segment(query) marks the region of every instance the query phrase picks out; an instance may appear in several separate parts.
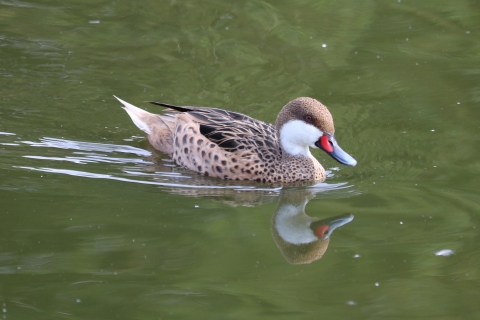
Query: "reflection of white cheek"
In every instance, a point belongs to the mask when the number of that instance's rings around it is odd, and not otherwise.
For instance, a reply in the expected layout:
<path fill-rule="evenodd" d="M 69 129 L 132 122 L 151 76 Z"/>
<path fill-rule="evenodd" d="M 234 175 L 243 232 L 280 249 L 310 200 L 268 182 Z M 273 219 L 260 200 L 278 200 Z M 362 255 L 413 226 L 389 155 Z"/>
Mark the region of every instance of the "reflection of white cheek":
<path fill-rule="evenodd" d="M 317 241 L 318 239 L 310 228 L 311 223 L 317 220 L 316 218 L 309 217 L 304 211 L 306 203 L 298 207 L 291 204 L 283 205 L 278 211 L 275 221 L 275 227 L 279 235 L 284 241 L 295 244 L 305 244 Z"/>
<path fill-rule="evenodd" d="M 315 143 L 323 134 L 319 129 L 314 126 L 299 120 L 292 120 L 283 125 L 280 131 L 280 137 L 283 149 L 288 153 L 292 155 L 308 157 L 311 156 L 310 152 L 308 147 L 315 147 Z"/>

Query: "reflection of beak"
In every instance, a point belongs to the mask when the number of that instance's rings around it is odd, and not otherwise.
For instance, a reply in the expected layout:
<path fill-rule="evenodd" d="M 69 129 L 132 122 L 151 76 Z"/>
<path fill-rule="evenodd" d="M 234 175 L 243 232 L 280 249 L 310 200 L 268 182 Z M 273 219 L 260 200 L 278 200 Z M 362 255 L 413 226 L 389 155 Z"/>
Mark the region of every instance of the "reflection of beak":
<path fill-rule="evenodd" d="M 321 240 L 328 239 L 332 233 L 335 229 L 344 225 L 352 221 L 354 217 L 353 214 L 346 213 L 342 215 L 322 220 L 313 223 L 309 226 L 314 232 L 317 237 Z"/>
<path fill-rule="evenodd" d="M 344 165 L 355 166 L 358 162 L 352 157 L 340 148 L 333 134 L 325 133 L 319 140 L 315 142 L 316 146 L 324 151 L 331 156 L 336 160 Z"/>

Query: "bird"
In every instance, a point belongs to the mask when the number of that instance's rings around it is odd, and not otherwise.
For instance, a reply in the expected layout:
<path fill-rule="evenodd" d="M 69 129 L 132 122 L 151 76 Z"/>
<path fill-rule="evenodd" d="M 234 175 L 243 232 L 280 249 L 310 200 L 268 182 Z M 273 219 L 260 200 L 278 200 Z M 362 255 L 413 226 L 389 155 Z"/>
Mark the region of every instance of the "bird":
<path fill-rule="evenodd" d="M 163 114 L 150 113 L 114 96 L 123 106 L 135 125 L 147 134 L 148 141 L 154 148 L 171 157 L 178 165 L 207 176 L 233 180 L 247 180 L 273 184 L 304 181 L 313 182 L 323 182 L 326 177 L 325 169 L 311 153 L 309 148 L 319 148 L 344 165 L 354 166 L 358 163 L 354 158 L 341 149 L 335 138 L 335 131 L 332 116 L 327 107 L 317 100 L 309 97 L 296 98 L 285 105 L 278 114 L 274 125 L 253 118 L 238 112 L 215 108 L 188 106 L 177 106 L 165 103 L 150 101 L 151 104 L 167 108 Z"/>

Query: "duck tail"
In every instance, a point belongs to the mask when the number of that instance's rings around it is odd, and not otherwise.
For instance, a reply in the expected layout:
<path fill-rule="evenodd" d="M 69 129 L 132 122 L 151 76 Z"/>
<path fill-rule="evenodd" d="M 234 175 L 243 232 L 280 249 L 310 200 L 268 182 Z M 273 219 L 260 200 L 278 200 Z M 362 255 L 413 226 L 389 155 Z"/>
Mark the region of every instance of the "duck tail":
<path fill-rule="evenodd" d="M 113 96 L 123 104 L 123 108 L 128 114 L 131 118 L 135 125 L 141 130 L 148 134 L 152 134 L 152 130 L 149 125 L 151 119 L 156 116 L 150 113 L 135 106 L 115 96 Z"/>
<path fill-rule="evenodd" d="M 148 135 L 148 139 L 153 147 L 165 153 L 170 154 L 172 150 L 172 141 L 174 122 L 168 115 L 162 115 L 152 114 L 114 96 L 119 102 L 123 104 L 123 107 L 137 127 Z"/>

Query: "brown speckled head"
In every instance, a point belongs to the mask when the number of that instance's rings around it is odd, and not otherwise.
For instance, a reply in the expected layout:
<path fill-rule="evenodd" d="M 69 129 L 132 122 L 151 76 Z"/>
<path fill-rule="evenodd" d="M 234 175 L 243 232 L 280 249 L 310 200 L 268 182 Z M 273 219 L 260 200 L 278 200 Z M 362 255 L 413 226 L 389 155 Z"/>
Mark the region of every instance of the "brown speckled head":
<path fill-rule="evenodd" d="M 327 107 L 315 99 L 307 97 L 301 97 L 292 101 L 285 105 L 277 117 L 276 124 L 278 132 L 284 124 L 292 120 L 300 120 L 312 124 L 318 128 L 323 132 L 327 132 L 334 135 L 334 126 L 332 117 Z"/>

